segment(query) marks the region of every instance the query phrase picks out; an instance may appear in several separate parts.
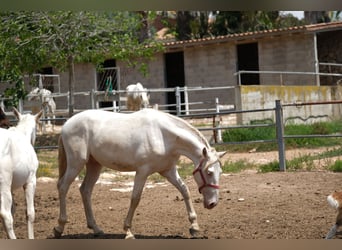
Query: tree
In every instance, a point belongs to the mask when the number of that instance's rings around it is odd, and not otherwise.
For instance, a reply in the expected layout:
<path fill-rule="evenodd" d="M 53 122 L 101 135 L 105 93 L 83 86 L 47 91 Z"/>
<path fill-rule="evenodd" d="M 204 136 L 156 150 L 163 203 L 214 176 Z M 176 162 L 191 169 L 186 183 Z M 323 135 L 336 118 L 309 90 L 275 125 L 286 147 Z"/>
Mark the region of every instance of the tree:
<path fill-rule="evenodd" d="M 196 38 L 201 38 L 211 36 L 217 36 L 245 32 L 267 30 L 301 25 L 304 23 L 291 15 L 281 16 L 279 11 L 178 11 L 176 17 L 177 21 L 176 30 L 178 40 L 186 40 Z"/>
<path fill-rule="evenodd" d="M 74 111 L 74 89 L 75 85 L 74 66 L 75 62 L 92 62 L 98 65 L 107 58 L 115 58 L 119 60 L 125 61 L 130 65 L 136 65 L 141 58 L 150 58 L 157 51 L 163 47 L 155 41 L 149 39 L 141 40 L 139 35 L 144 23 L 139 13 L 125 12 L 85 12 L 55 11 L 47 12 L 43 11 L 37 12 L 22 12 L 2 13 L 1 17 L 0 32 L 0 76 L 4 79 L 12 81 L 17 80 L 25 74 L 34 72 L 47 65 L 52 65 L 56 68 L 62 71 L 69 70 L 69 115 L 71 116 Z"/>
<path fill-rule="evenodd" d="M 326 22 L 330 22 L 331 20 L 329 16 L 329 11 L 304 11 L 304 18 L 306 23 L 309 24 L 313 24 Z"/>
<path fill-rule="evenodd" d="M 177 21 L 176 25 L 176 29 L 177 39 L 180 40 L 188 40 L 192 38 L 191 21 L 192 21 L 194 17 L 192 16 L 190 11 L 177 11 L 176 21 Z"/>

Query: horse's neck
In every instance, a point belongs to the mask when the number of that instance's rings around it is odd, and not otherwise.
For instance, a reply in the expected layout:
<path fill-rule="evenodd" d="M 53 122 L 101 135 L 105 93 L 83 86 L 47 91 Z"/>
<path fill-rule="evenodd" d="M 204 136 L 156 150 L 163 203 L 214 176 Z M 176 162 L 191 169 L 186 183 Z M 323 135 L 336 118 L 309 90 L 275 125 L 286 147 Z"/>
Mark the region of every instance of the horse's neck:
<path fill-rule="evenodd" d="M 198 165 L 201 159 L 203 150 L 204 147 L 208 148 L 208 146 L 205 140 L 195 133 L 197 131 L 193 131 L 183 130 L 183 131 L 179 136 L 178 134 L 177 142 L 177 146 L 180 154 L 183 155 L 187 156 L 188 158 L 192 160 L 195 165 Z"/>
<path fill-rule="evenodd" d="M 20 124 L 15 127 L 12 127 L 8 130 L 11 130 L 21 134 L 33 145 L 35 141 L 35 128 L 29 128 L 26 126 L 24 126 Z"/>

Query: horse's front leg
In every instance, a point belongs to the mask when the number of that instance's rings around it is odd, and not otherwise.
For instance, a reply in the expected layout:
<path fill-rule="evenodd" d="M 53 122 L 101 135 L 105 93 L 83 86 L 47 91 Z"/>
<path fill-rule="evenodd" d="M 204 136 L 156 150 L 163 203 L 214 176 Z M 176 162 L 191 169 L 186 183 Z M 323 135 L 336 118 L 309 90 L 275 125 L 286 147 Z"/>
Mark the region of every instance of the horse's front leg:
<path fill-rule="evenodd" d="M 141 195 L 148 176 L 149 175 L 142 174 L 137 172 L 135 176 L 134 183 L 129 210 L 124 223 L 124 230 L 126 231 L 126 235 L 125 239 L 133 239 L 135 238 L 132 232 L 131 231 L 132 221 L 134 213 L 140 201 Z"/>
<path fill-rule="evenodd" d="M 36 187 L 36 183 L 35 179 L 29 183 L 24 186 L 26 200 L 27 212 L 27 218 L 28 234 L 28 238 L 30 239 L 34 239 L 34 228 L 33 224 L 35 219 L 34 198 L 35 189 Z"/>
<path fill-rule="evenodd" d="M 173 167 L 167 171 L 161 172 L 160 174 L 165 177 L 166 177 L 168 181 L 172 184 L 179 190 L 183 197 L 186 207 L 188 215 L 189 220 L 191 224 L 191 226 L 189 230 L 191 235 L 194 236 L 200 231 L 200 228 L 197 221 L 197 215 L 193 206 L 189 190 L 187 186 L 183 181 L 179 175 L 177 171 L 177 169 L 175 165 L 174 167 Z"/>

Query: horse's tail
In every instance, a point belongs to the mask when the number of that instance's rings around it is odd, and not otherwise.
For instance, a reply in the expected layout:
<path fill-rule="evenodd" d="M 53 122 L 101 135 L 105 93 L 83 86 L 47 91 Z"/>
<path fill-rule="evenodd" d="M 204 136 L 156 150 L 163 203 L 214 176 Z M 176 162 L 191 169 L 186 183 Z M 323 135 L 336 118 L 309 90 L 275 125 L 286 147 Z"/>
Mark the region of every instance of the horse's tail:
<path fill-rule="evenodd" d="M 59 180 L 63 177 L 66 171 L 67 164 L 66 160 L 66 156 L 63 141 L 62 136 L 59 136 L 58 147 L 58 156 L 59 174 Z"/>

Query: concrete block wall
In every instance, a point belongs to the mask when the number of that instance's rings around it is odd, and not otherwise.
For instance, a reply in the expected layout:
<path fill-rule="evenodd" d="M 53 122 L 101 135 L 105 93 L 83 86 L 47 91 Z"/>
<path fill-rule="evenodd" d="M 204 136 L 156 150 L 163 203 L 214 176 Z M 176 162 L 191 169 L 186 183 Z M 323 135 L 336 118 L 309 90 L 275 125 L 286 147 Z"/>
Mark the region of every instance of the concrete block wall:
<path fill-rule="evenodd" d="M 216 44 L 208 46 L 202 46 L 200 50 L 196 47 L 184 49 L 185 71 L 186 86 L 191 87 L 207 87 L 230 86 L 236 86 L 237 81 L 234 75 L 236 68 L 236 48 L 234 44 L 227 43 L 223 44 Z M 213 105 L 216 97 L 219 98 L 221 104 L 235 104 L 235 98 L 234 89 L 230 90 L 202 91 L 198 91 L 189 93 L 189 102 L 209 102 L 213 108 Z M 207 104 L 203 105 L 197 108 L 204 108 Z"/>
<path fill-rule="evenodd" d="M 164 55 L 158 52 L 152 60 L 145 62 L 148 68 L 148 72 L 145 76 L 140 72 L 138 68 L 129 67 L 123 62 L 117 61 L 117 65 L 120 69 L 120 86 L 123 91 L 130 84 L 134 84 L 140 82 L 144 87 L 148 88 L 165 88 L 164 69 Z M 150 104 L 158 103 L 163 104 L 165 103 L 165 98 L 166 94 L 158 92 L 151 92 L 150 95 Z"/>
<path fill-rule="evenodd" d="M 86 92 L 90 91 L 95 88 L 95 82 L 96 68 L 93 64 L 89 63 L 79 63 L 74 65 L 75 75 L 75 87 L 74 92 Z M 90 109 L 91 107 L 90 95 L 76 95 L 75 98 L 75 109 Z M 56 74 L 60 74 L 61 89 L 61 93 L 67 93 L 69 90 L 68 83 L 69 85 L 69 74 L 66 70 L 66 72 L 56 72 Z M 68 101 L 67 97 L 56 97 L 55 100 L 57 109 L 68 109 Z"/>
<path fill-rule="evenodd" d="M 313 102 L 330 101 L 335 99 L 334 87 L 328 86 L 240 86 L 239 88 L 241 96 L 241 110 L 266 109 L 270 109 L 275 108 L 275 101 L 280 99 L 282 104 L 289 103 Z M 339 111 L 339 105 L 333 104 L 322 105 L 292 106 L 283 108 L 283 112 L 284 122 L 296 123 L 326 121 L 333 119 L 341 119 L 341 114 Z M 238 123 L 247 124 L 257 121 L 268 120 L 275 121 L 275 111 L 264 111 L 266 112 L 245 113 L 238 116 Z"/>
<path fill-rule="evenodd" d="M 284 71 L 307 72 L 315 72 L 315 64 L 314 49 L 313 34 L 296 34 L 292 35 L 273 38 L 272 37 L 263 39 L 259 41 L 259 65 L 260 71 Z M 261 85 L 314 85 L 316 84 L 315 75 L 289 75 L 285 74 L 281 77 L 277 74 L 261 74 L 260 77 Z"/>

